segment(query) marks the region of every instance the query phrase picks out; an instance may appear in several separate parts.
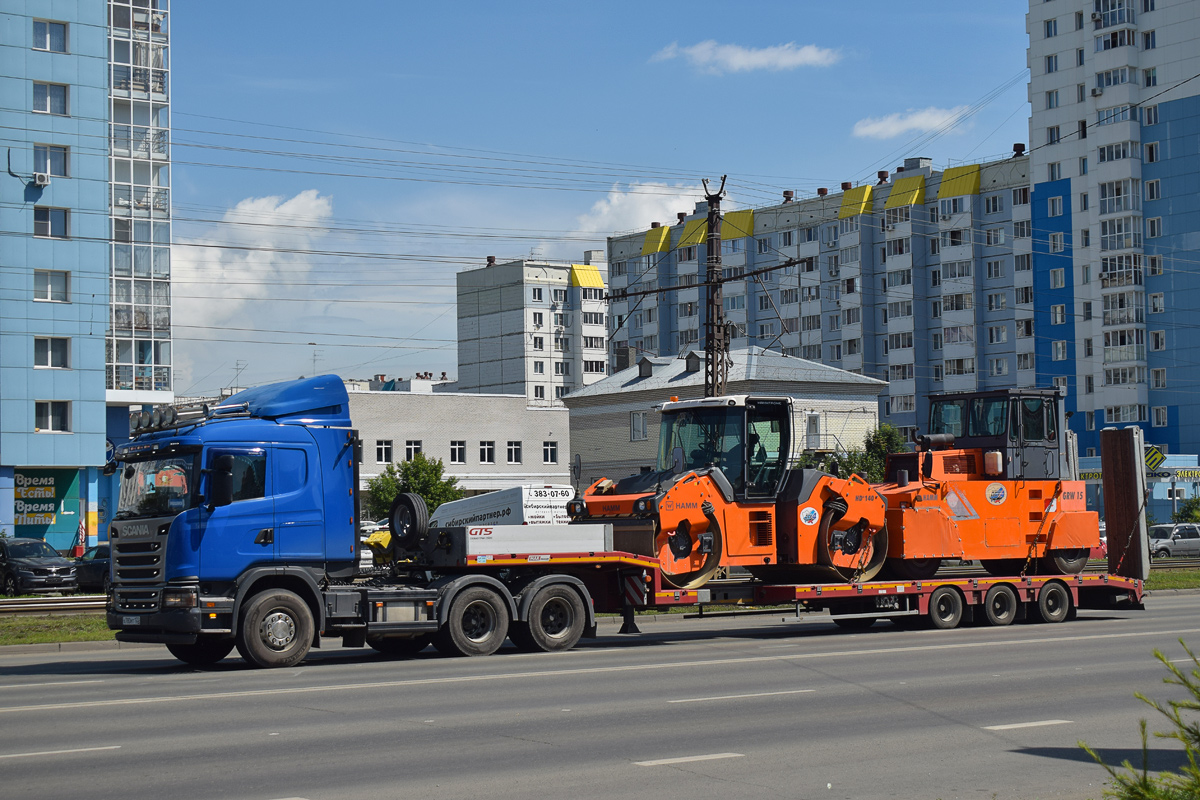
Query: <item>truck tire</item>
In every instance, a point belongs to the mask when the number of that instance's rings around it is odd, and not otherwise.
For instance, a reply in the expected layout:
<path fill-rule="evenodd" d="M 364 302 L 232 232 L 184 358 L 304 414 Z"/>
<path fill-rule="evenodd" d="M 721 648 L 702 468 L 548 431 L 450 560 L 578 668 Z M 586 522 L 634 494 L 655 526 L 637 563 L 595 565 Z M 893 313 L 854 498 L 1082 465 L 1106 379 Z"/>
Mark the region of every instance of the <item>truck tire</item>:
<path fill-rule="evenodd" d="M 1044 585 L 1038 594 L 1037 602 L 1038 614 L 1042 621 L 1048 623 L 1060 623 L 1067 619 L 1071 610 L 1071 596 L 1066 587 L 1058 581 L 1050 581 Z"/>
<path fill-rule="evenodd" d="M 234 649 L 234 639 L 215 639 L 201 635 L 194 644 L 167 644 L 167 649 L 173 656 L 187 664 L 195 666 L 211 666 L 226 657 Z"/>
<path fill-rule="evenodd" d="M 941 586 L 930 595 L 928 616 L 933 627 L 939 629 L 952 629 L 958 627 L 963 617 L 963 598 L 954 588 L 947 586 Z"/>
<path fill-rule="evenodd" d="M 236 642 L 237 649 L 244 659 L 253 666 L 266 668 L 294 666 L 308 654 L 314 635 L 314 620 L 308 605 L 296 593 L 283 589 L 270 589 L 251 598 L 243 611 Z"/>
<path fill-rule="evenodd" d="M 409 657 L 417 655 L 429 645 L 433 634 L 420 634 L 412 637 L 398 637 L 368 636 L 366 640 L 367 645 L 383 655 L 397 657 Z"/>
<path fill-rule="evenodd" d="M 942 564 L 942 558 L 904 559 L 896 558 L 887 560 L 887 566 L 891 573 L 900 579 L 918 581 L 932 579 Z"/>
<path fill-rule="evenodd" d="M 988 624 L 994 626 L 1005 626 L 1011 624 L 1017 617 L 1018 599 L 1014 590 L 1007 585 L 999 584 L 988 590 L 984 600 L 984 610 Z"/>
<path fill-rule="evenodd" d="M 1073 575 L 1081 573 L 1089 560 L 1090 551 L 1086 548 L 1071 549 L 1051 551 L 1043 561 L 1047 572 L 1051 574 Z"/>
<path fill-rule="evenodd" d="M 530 652 L 552 652 L 569 650 L 575 646 L 583 635 L 586 619 L 586 612 L 579 594 L 561 583 L 542 587 L 534 596 L 528 610 L 528 620 L 513 622 L 508 636 L 518 648 Z"/>
<path fill-rule="evenodd" d="M 508 635 L 510 618 L 508 607 L 503 598 L 493 590 L 478 585 L 463 590 L 452 601 L 447 620 L 434 637 L 433 644 L 444 655 L 475 656 L 490 655 L 500 648 Z"/>
<path fill-rule="evenodd" d="M 415 550 L 428 530 L 428 512 L 426 504 L 420 496 L 410 493 L 401 493 L 394 500 L 388 518 L 393 550 Z"/>

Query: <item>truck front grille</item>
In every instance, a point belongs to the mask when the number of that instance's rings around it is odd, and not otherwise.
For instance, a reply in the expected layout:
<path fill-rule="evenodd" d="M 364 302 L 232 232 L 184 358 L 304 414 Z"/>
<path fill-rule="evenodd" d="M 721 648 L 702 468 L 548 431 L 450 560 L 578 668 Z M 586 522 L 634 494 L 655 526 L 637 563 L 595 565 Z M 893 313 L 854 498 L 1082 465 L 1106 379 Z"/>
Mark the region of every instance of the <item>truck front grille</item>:
<path fill-rule="evenodd" d="M 154 583 L 161 582 L 163 578 L 163 562 L 165 539 L 146 540 L 122 542 L 118 541 L 113 550 L 114 576 L 117 583 Z"/>
<path fill-rule="evenodd" d="M 132 612 L 145 613 L 158 611 L 160 606 L 160 590 L 156 588 L 136 589 L 117 588 L 114 593 L 114 607 L 117 612 Z"/>

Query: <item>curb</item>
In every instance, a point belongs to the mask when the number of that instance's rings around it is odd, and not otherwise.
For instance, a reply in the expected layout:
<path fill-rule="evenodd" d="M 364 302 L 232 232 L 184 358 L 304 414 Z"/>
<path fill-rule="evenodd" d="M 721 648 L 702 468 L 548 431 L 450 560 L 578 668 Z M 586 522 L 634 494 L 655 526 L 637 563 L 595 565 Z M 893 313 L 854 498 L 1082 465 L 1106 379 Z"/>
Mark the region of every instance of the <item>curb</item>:
<path fill-rule="evenodd" d="M 24 644 L 0 646 L 0 656 L 18 654 L 97 651 L 161 647 L 161 645 L 146 643 L 139 643 L 119 642 L 115 640 L 96 641 Z"/>
<path fill-rule="evenodd" d="M 1162 595 L 1196 595 L 1200 594 L 1200 588 L 1187 588 L 1183 589 L 1164 589 L 1146 590 L 1147 596 Z"/>

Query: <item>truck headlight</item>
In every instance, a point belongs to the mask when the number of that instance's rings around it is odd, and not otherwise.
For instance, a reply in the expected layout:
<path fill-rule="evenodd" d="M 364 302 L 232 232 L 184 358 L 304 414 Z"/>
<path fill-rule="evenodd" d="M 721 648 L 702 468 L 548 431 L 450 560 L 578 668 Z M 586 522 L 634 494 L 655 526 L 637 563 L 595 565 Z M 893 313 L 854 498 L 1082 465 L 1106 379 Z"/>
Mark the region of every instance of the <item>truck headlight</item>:
<path fill-rule="evenodd" d="M 656 505 L 654 498 L 648 497 L 643 497 L 635 501 L 634 506 L 634 511 L 641 514 L 653 512 Z"/>
<path fill-rule="evenodd" d="M 198 594 L 197 590 L 193 588 L 187 589 L 164 589 L 162 596 L 162 608 L 194 608 L 198 606 Z"/>
<path fill-rule="evenodd" d="M 567 503 L 567 511 L 569 516 L 574 517 L 578 517 L 585 516 L 586 512 L 586 508 L 585 503 L 581 500 L 573 499 Z"/>

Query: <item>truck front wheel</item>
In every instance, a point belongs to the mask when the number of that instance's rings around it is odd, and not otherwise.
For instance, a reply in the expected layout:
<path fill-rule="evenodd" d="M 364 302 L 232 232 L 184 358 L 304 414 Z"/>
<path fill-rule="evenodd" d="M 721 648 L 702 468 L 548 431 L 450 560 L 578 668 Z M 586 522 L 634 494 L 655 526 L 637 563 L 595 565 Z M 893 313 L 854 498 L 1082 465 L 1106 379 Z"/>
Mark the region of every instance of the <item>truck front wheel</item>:
<path fill-rule="evenodd" d="M 314 635 L 314 621 L 308 605 L 295 593 L 280 588 L 266 591 L 250 599 L 243 613 L 236 643 L 239 653 L 253 666 L 268 668 L 292 666 L 301 661 L 308 653 Z"/>
<path fill-rule="evenodd" d="M 220 640 L 201 636 L 194 644 L 168 644 L 167 649 L 176 658 L 190 665 L 197 666 L 209 666 L 218 662 L 227 656 L 233 650 L 235 642 L 231 639 Z"/>
<path fill-rule="evenodd" d="M 577 644 L 583 633 L 586 620 L 583 602 L 575 590 L 563 585 L 550 585 L 539 590 L 530 603 L 527 621 L 513 623 L 509 636 L 520 649 L 532 652 L 537 651 L 553 652 L 569 650 Z"/>
<path fill-rule="evenodd" d="M 499 649 L 508 635 L 510 617 L 508 607 L 503 598 L 493 590 L 480 586 L 474 586 L 464 590 L 455 597 L 451 604 L 447 621 L 434 637 L 434 645 L 444 655 L 478 656 L 489 655 Z"/>

